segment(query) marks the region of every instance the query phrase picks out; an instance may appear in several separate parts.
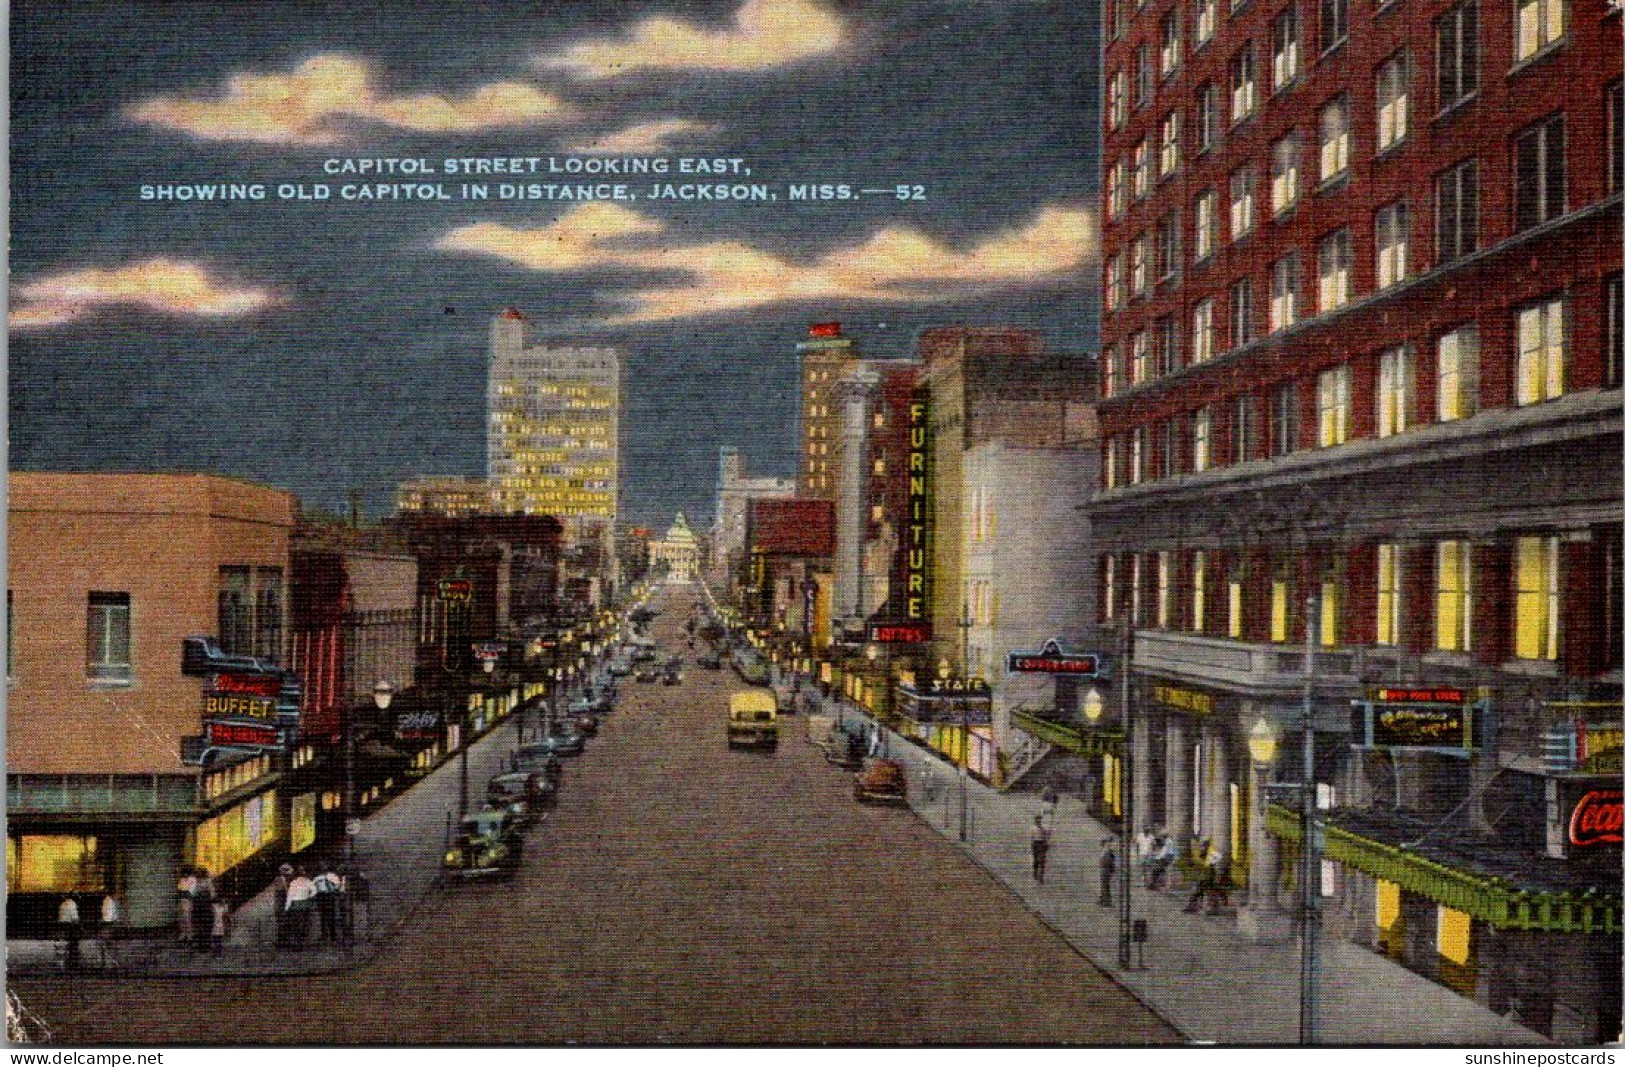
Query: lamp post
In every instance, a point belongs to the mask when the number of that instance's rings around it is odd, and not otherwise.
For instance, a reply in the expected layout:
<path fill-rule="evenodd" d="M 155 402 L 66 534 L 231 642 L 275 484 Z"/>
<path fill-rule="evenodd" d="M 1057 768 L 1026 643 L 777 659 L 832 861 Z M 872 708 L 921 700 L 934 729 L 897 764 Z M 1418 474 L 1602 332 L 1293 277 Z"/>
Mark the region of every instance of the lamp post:
<path fill-rule="evenodd" d="M 344 853 L 346 864 L 353 861 L 357 819 L 355 789 L 355 743 L 354 716 L 352 712 L 346 716 L 345 731 L 345 765 L 344 810 L 345 820 Z M 373 688 L 372 695 L 375 707 L 381 712 L 388 710 L 395 694 L 394 687 L 386 680 L 379 680 Z"/>
<path fill-rule="evenodd" d="M 1312 595 L 1307 600 L 1305 627 L 1304 682 L 1302 712 L 1302 780 L 1300 786 L 1302 821 L 1302 874 L 1300 879 L 1302 900 L 1300 980 L 1300 1045 L 1314 1045 L 1316 1032 L 1317 968 L 1320 883 L 1316 819 L 1317 793 L 1315 767 L 1314 712 L 1313 708 L 1316 635 L 1320 598 Z"/>
<path fill-rule="evenodd" d="M 1123 746 L 1120 752 L 1118 790 L 1120 817 L 1118 877 L 1119 881 L 1118 948 L 1118 964 L 1125 969 L 1130 967 L 1133 938 L 1133 909 L 1132 904 L 1133 880 L 1130 860 L 1134 835 L 1134 773 L 1133 744 L 1134 730 L 1131 683 L 1133 644 L 1133 620 L 1126 614 L 1120 622 L 1118 647 L 1121 679 L 1121 718 L 1123 730 Z"/>
<path fill-rule="evenodd" d="M 958 698 L 945 694 L 943 699 L 957 699 L 960 707 L 961 743 L 959 765 L 960 801 L 959 839 L 962 843 L 968 841 L 968 762 L 969 740 L 968 705 L 961 694 Z M 946 682 L 952 677 L 952 666 L 945 656 L 938 664 L 937 673 L 940 680 Z"/>

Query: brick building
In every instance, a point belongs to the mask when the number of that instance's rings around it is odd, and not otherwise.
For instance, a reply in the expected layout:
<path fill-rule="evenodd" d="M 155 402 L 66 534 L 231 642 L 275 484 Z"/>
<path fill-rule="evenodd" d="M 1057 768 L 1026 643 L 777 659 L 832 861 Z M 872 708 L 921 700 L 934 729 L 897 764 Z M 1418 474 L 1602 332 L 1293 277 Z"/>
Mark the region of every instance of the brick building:
<path fill-rule="evenodd" d="M 1321 887 L 1329 926 L 1554 1037 L 1586 1041 L 1618 1032 L 1619 843 L 1564 838 L 1570 809 L 1618 780 L 1587 776 L 1619 763 L 1621 9 L 1598 0 L 1113 1 L 1105 14 L 1102 482 L 1091 516 L 1101 540 L 1102 620 L 1133 625 L 1140 727 L 1133 738 L 1136 822 L 1216 841 L 1251 894 L 1245 922 L 1263 936 L 1273 928 L 1282 865 L 1301 831 L 1281 809 L 1268 809 L 1246 739 L 1265 735 L 1292 753 L 1302 741 L 1303 643 L 1315 645 L 1316 782 L 1329 826 Z M 1391 683 L 1457 689 L 1473 704 L 1480 732 L 1448 751 L 1380 742 L 1352 727 L 1351 703 Z"/>

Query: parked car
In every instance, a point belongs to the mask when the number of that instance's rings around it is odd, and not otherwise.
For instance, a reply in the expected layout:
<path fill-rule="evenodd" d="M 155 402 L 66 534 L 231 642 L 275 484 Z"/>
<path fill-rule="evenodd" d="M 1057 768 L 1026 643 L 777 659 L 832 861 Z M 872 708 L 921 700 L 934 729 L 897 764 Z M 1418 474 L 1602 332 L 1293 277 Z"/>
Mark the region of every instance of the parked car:
<path fill-rule="evenodd" d="M 511 813 L 505 809 L 493 809 L 468 815 L 460 823 L 457 834 L 443 858 L 443 870 L 456 880 L 470 880 L 511 876 L 522 862 L 522 840 Z"/>
<path fill-rule="evenodd" d="M 595 736 L 599 728 L 599 718 L 593 714 L 580 714 L 572 717 L 569 724 L 574 731 L 586 737 Z"/>
<path fill-rule="evenodd" d="M 550 751 L 526 750 L 529 746 L 524 746 L 510 757 L 510 772 L 537 772 L 543 774 L 553 785 L 555 790 L 562 785 L 563 771 L 563 763 L 559 756 Z"/>
<path fill-rule="evenodd" d="M 556 756 L 578 756 L 584 752 L 585 738 L 579 733 L 564 728 L 556 724 L 555 728 L 556 732 L 528 743 L 519 749 L 519 753 L 522 758 L 528 754 L 542 755 L 549 754 Z"/>
<path fill-rule="evenodd" d="M 840 767 L 857 770 L 862 767 L 867 745 L 863 726 L 857 722 L 834 723 L 825 739 L 820 745 L 824 752 L 826 759 Z"/>
<path fill-rule="evenodd" d="M 719 670 L 721 667 L 721 658 L 714 652 L 708 652 L 700 655 L 697 660 L 697 664 L 700 668 L 708 670 Z"/>
<path fill-rule="evenodd" d="M 727 740 L 729 747 L 760 747 L 776 750 L 778 740 L 777 697 L 769 690 L 752 689 L 733 693 L 730 699 L 729 716 L 727 727 Z"/>
<path fill-rule="evenodd" d="M 487 800 L 491 805 L 508 810 L 514 818 L 517 828 L 524 830 L 557 800 L 557 786 L 543 771 L 537 770 L 505 773 L 491 778 L 487 786 Z"/>
<path fill-rule="evenodd" d="M 618 656 L 609 663 L 608 672 L 612 677 L 625 677 L 631 675 L 633 668 L 631 658 L 623 658 Z"/>
<path fill-rule="evenodd" d="M 877 759 L 856 774 L 854 788 L 856 800 L 863 803 L 877 803 L 907 805 L 907 783 L 905 769 L 899 761 L 888 759 Z"/>
<path fill-rule="evenodd" d="M 636 676 L 636 680 L 640 683 L 653 683 L 659 680 L 661 676 L 660 670 L 652 664 L 649 664 L 640 669 Z"/>

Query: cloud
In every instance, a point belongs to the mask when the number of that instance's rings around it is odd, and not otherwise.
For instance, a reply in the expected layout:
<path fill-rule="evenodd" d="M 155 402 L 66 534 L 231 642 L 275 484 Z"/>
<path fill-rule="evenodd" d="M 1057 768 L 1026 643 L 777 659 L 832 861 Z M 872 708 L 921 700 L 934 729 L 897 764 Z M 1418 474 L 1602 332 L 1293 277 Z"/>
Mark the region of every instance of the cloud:
<path fill-rule="evenodd" d="M 1028 224 L 987 236 L 966 248 L 955 247 L 908 226 L 885 226 L 859 244 L 836 248 L 813 260 L 792 259 L 737 241 L 660 244 L 648 239 L 665 231 L 664 225 L 628 209 L 606 204 L 587 204 L 536 230 L 483 223 L 450 231 L 436 246 L 442 249 L 489 255 L 541 272 L 634 269 L 675 273 L 684 279 L 676 283 L 641 287 L 623 295 L 627 310 L 608 322 L 617 325 L 690 317 L 798 301 L 853 301 L 928 302 L 1045 283 L 1080 270 L 1095 249 L 1093 216 L 1083 208 L 1049 204 Z"/>
<path fill-rule="evenodd" d="M 537 64 L 546 69 L 562 69 L 585 78 L 611 77 L 642 70 L 689 70 L 739 72 L 772 69 L 834 52 L 844 43 L 844 26 L 838 17 L 809 0 L 748 0 L 738 9 L 732 27 L 712 31 L 681 20 L 655 16 L 639 22 L 622 39 L 594 39 L 569 46 L 562 55 L 538 57 Z"/>
<path fill-rule="evenodd" d="M 165 314 L 206 317 L 228 317 L 248 314 L 277 303 L 277 298 L 269 290 L 233 287 L 213 279 L 203 267 L 189 262 L 156 258 L 112 269 L 91 268 L 54 275 L 20 285 L 14 288 L 14 299 L 19 303 L 9 311 L 8 326 L 19 329 L 40 328 L 66 324 L 110 306 L 135 306 Z"/>
<path fill-rule="evenodd" d="M 589 141 L 579 141 L 564 148 L 567 152 L 581 154 L 593 153 L 623 155 L 653 154 L 668 150 L 680 138 L 692 139 L 709 135 L 717 131 L 716 126 L 684 119 L 670 119 L 638 123 Z"/>
<path fill-rule="evenodd" d="M 449 133 L 554 123 L 569 117 L 569 108 L 558 99 L 522 82 L 499 82 L 484 85 L 459 98 L 430 93 L 388 97 L 375 92 L 371 67 L 350 56 L 328 53 L 311 57 L 287 74 L 263 75 L 240 73 L 230 78 L 222 95 L 205 100 L 160 95 L 131 105 L 126 114 L 137 122 L 179 130 L 201 139 L 301 145 L 327 145 L 343 141 L 347 122 L 372 122 L 420 132 Z"/>

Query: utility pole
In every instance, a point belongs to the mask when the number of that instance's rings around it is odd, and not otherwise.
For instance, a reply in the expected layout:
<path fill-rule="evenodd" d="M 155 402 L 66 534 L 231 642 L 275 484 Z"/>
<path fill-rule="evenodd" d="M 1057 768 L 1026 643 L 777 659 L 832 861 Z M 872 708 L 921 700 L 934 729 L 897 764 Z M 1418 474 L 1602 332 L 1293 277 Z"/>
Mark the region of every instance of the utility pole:
<path fill-rule="evenodd" d="M 960 705 L 961 719 L 960 806 L 959 839 L 962 843 L 968 841 L 968 766 L 970 746 L 968 685 L 970 676 L 968 651 L 969 633 L 972 623 L 967 602 L 963 607 L 962 616 L 958 623 L 962 635 L 961 690 L 957 697 Z"/>
<path fill-rule="evenodd" d="M 1133 635 L 1133 620 L 1124 614 L 1119 631 L 1118 649 L 1121 692 L 1121 717 L 1123 732 L 1123 747 L 1119 761 L 1120 837 L 1118 864 L 1119 896 L 1118 927 L 1118 963 L 1124 970 L 1131 966 L 1133 915 L 1131 892 L 1133 885 L 1131 851 L 1134 838 L 1133 731 L 1131 671 Z"/>
<path fill-rule="evenodd" d="M 1315 772 L 1314 709 L 1314 684 L 1316 633 L 1320 599 L 1312 594 L 1307 601 L 1305 628 L 1304 678 L 1302 716 L 1303 739 L 1302 748 L 1301 810 L 1302 814 L 1302 875 L 1300 879 L 1302 895 L 1300 981 L 1300 1045 L 1307 1046 L 1315 1044 L 1316 1016 L 1316 980 L 1320 882 L 1316 817 L 1318 799 Z"/>

